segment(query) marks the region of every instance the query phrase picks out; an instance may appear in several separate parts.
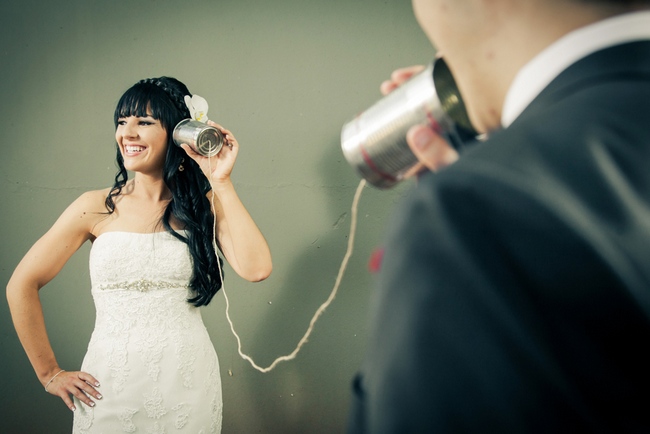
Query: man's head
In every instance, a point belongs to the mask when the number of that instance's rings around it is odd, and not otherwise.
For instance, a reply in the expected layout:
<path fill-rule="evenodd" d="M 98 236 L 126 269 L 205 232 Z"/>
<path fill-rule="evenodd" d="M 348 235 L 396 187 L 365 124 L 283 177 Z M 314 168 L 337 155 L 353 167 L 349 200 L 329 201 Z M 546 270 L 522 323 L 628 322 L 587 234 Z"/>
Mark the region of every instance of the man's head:
<path fill-rule="evenodd" d="M 454 76 L 466 103 L 471 120 L 479 131 L 488 131 L 499 127 L 502 107 L 505 95 L 517 72 L 538 53 L 563 36 L 576 29 L 611 16 L 639 9 L 650 8 L 650 0 L 639 1 L 611 0 L 412 0 L 415 15 L 420 25 L 432 43 L 444 57 Z"/>

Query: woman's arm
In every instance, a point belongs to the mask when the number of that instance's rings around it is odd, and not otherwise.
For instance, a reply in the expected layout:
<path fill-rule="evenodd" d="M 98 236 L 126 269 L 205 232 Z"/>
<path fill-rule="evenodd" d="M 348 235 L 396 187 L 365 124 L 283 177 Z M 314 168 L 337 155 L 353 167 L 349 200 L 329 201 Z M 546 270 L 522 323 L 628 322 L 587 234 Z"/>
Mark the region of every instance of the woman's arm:
<path fill-rule="evenodd" d="M 272 263 L 270 251 L 266 240 L 239 198 L 232 183 L 228 180 L 227 182 L 217 183 L 211 183 L 213 191 L 208 194 L 209 199 L 214 205 L 214 210 L 217 220 L 217 236 L 223 253 L 229 263 L 241 277 L 250 281 L 260 281 L 266 279 L 272 271 Z M 212 198 L 212 192 L 216 197 Z"/>
<path fill-rule="evenodd" d="M 98 192 L 90 192 L 81 196 L 66 209 L 49 231 L 34 244 L 17 266 L 7 285 L 7 298 L 16 331 L 38 378 L 51 394 L 61 397 L 70 409 L 74 411 L 74 405 L 69 395 L 72 394 L 88 405 L 94 405 L 91 399 L 86 396 L 84 391 L 98 399 L 99 393 L 88 383 L 97 384 L 97 380 L 88 374 L 77 372 L 62 372 L 57 362 L 47 334 L 39 292 L 41 288 L 55 277 L 69 259 L 85 241 L 91 238 L 91 229 L 98 219 L 97 213 L 92 212 L 96 207 Z M 55 380 L 49 383 L 56 374 Z"/>
<path fill-rule="evenodd" d="M 181 145 L 187 154 L 198 163 L 206 177 L 210 180 L 212 191 L 208 193 L 208 198 L 214 206 L 214 211 L 217 221 L 217 231 L 216 235 L 226 260 L 241 277 L 250 281 L 260 281 L 266 279 L 272 271 L 272 261 L 269 247 L 264 237 L 238 196 L 232 183 L 230 177 L 240 146 L 230 131 L 213 122 L 208 123 L 218 128 L 224 134 L 224 145 L 219 153 L 210 159 L 196 153 L 186 144 Z"/>

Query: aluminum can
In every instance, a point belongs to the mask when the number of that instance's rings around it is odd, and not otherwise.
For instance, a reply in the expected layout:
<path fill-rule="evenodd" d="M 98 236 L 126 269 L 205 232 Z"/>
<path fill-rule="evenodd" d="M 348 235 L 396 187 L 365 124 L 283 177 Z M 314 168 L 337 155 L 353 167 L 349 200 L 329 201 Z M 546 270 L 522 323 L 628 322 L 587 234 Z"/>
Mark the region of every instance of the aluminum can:
<path fill-rule="evenodd" d="M 458 130 L 463 129 L 463 136 L 476 135 L 467 116 L 463 102 L 452 75 L 443 59 L 438 57 L 422 72 L 414 76 L 343 126 L 341 134 L 341 145 L 344 156 L 350 165 L 373 186 L 383 189 L 390 188 L 403 179 L 405 174 L 419 162 L 406 143 L 406 134 L 413 125 L 422 124 L 429 124 L 432 129 L 443 136 L 453 145 L 458 142 Z"/>
<path fill-rule="evenodd" d="M 207 157 L 211 157 L 217 154 L 222 148 L 224 139 L 223 134 L 216 128 L 205 123 L 190 119 L 184 119 L 176 125 L 173 131 L 173 140 L 178 147 L 183 143 L 187 143 L 193 150 L 199 154 Z"/>

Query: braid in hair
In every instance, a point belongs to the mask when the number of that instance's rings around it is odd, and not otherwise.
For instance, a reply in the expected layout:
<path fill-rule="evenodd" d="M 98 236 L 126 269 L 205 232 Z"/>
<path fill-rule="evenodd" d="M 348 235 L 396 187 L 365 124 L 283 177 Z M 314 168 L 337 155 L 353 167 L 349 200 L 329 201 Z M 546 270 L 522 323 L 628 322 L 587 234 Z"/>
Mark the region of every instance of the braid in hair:
<path fill-rule="evenodd" d="M 207 305 L 222 285 L 219 269 L 223 263 L 214 250 L 212 242 L 215 236 L 213 229 L 213 217 L 210 202 L 206 196 L 212 187 L 195 161 L 188 157 L 182 149 L 174 144 L 172 134 L 174 128 L 181 120 L 191 117 L 184 101 L 184 95 L 192 95 L 183 83 L 171 77 L 142 79 L 126 92 L 118 103 L 114 116 L 115 126 L 121 117 L 150 115 L 159 120 L 167 132 L 168 140 L 166 157 L 163 169 L 163 179 L 172 194 L 172 199 L 164 211 L 161 222 L 166 231 L 188 245 L 193 265 L 193 276 L 190 283 L 196 295 L 187 301 L 197 306 Z M 119 169 L 113 186 L 106 200 L 106 204 L 109 214 L 115 211 L 114 198 L 120 194 L 128 179 L 128 174 L 124 166 L 123 158 L 118 146 L 116 161 Z M 178 220 L 185 229 L 185 236 L 172 229 L 170 222 L 172 217 Z M 179 171 L 178 167 L 182 163 L 186 170 Z"/>
<path fill-rule="evenodd" d="M 189 112 L 186 106 L 184 99 L 185 94 L 179 92 L 179 89 L 170 86 L 169 83 L 170 78 L 166 77 L 159 78 L 151 78 L 140 80 L 139 84 L 149 84 L 154 85 L 163 90 L 174 104 L 180 113 L 187 113 L 189 118 Z"/>

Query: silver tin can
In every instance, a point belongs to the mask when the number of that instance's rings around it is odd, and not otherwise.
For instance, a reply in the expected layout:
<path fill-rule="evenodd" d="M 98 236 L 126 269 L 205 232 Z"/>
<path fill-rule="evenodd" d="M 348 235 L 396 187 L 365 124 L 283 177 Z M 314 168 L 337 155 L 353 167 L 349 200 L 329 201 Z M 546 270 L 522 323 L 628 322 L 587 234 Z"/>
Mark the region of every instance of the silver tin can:
<path fill-rule="evenodd" d="M 217 128 L 195 120 L 189 119 L 185 119 L 177 124 L 173 131 L 173 140 L 178 147 L 183 143 L 186 143 L 197 153 L 207 157 L 211 157 L 217 154 L 222 148 L 224 139 L 223 135 Z"/>
<path fill-rule="evenodd" d="M 413 125 L 426 124 L 453 143 L 457 142 L 458 128 L 462 129 L 465 135 L 475 135 L 465 110 L 464 104 L 451 73 L 442 58 L 438 58 L 423 71 L 416 75 L 343 126 L 341 134 L 341 145 L 345 158 L 352 167 L 371 184 L 382 189 L 391 187 L 403 179 L 405 174 L 419 162 L 406 143 L 406 134 Z"/>

